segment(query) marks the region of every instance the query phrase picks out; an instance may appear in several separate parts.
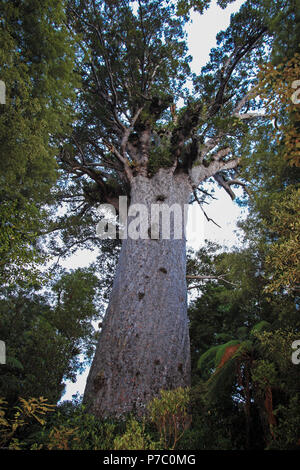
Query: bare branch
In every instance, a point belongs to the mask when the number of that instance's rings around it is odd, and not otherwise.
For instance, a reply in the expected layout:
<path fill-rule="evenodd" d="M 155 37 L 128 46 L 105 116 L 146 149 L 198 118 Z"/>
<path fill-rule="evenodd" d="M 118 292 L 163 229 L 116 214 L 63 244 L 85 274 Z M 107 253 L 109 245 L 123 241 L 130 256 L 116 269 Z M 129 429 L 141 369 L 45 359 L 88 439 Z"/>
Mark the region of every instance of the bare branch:
<path fill-rule="evenodd" d="M 227 192 L 233 201 L 235 198 L 235 194 L 227 183 L 223 175 L 219 173 L 216 173 L 213 177 L 218 184 L 225 189 L 226 193 Z"/>
<path fill-rule="evenodd" d="M 199 205 L 203 213 L 206 218 L 206 219 L 208 222 L 212 221 L 217 227 L 221 228 L 213 219 L 208 216 L 202 206 L 203 201 L 200 201 L 197 195 L 196 190 L 193 191 L 193 192 L 195 199 Z"/>
<path fill-rule="evenodd" d="M 76 146 L 79 151 L 80 157 L 82 164 L 83 165 L 85 165 L 85 156 L 81 146 L 80 145 L 74 135 L 72 135 L 72 139 L 74 142 Z"/>
<path fill-rule="evenodd" d="M 229 281 L 226 279 L 225 278 L 226 275 L 222 274 L 224 275 L 187 275 L 186 277 L 187 279 L 202 280 L 219 280 L 234 286 L 237 287 L 238 285 Z M 204 286 L 202 285 L 194 285 L 188 287 L 188 290 L 190 290 L 194 288 L 199 288 Z"/>
<path fill-rule="evenodd" d="M 139 116 L 143 109 L 143 107 L 140 107 L 137 111 L 133 117 L 129 127 L 127 127 L 124 133 L 121 144 L 121 151 L 125 159 L 126 149 L 126 148 L 128 141 L 130 135 Z"/>
<path fill-rule="evenodd" d="M 70 254 L 70 250 L 76 246 L 79 247 L 83 244 L 87 242 L 87 241 L 91 241 L 96 242 L 94 241 L 99 241 L 99 238 L 95 236 L 89 236 L 83 239 L 79 240 L 78 240 L 72 243 L 64 250 L 59 254 L 58 253 L 57 258 L 54 264 L 50 269 L 50 272 L 56 271 L 55 270 L 59 263 L 61 258 L 64 258 L 67 253 Z"/>
<path fill-rule="evenodd" d="M 215 116 L 222 106 L 224 102 L 224 94 L 228 83 L 236 67 L 244 56 L 248 53 L 254 48 L 256 44 L 262 37 L 267 31 L 267 27 L 262 27 L 261 30 L 251 37 L 250 37 L 246 43 L 238 47 L 233 51 L 231 55 L 226 61 L 223 67 L 220 84 L 219 90 L 217 92 L 209 111 L 209 117 Z"/>
<path fill-rule="evenodd" d="M 204 143 L 205 148 L 207 151 L 207 152 L 213 149 L 220 141 L 223 136 L 221 133 L 216 136 L 209 139 L 208 140 L 208 141 Z"/>
<path fill-rule="evenodd" d="M 212 195 L 212 194 L 205 190 L 201 188 L 197 188 L 197 190 L 201 192 L 205 195 L 211 198 L 212 199 L 217 200 L 217 198 Z"/>
<path fill-rule="evenodd" d="M 246 183 L 241 181 L 237 179 L 232 179 L 227 181 L 227 185 L 238 185 L 243 187 L 243 188 L 250 197 L 251 195 Z"/>
<path fill-rule="evenodd" d="M 258 87 L 257 85 L 253 87 L 252 87 L 237 104 L 234 109 L 233 114 L 233 115 L 237 115 L 239 112 L 251 98 L 254 98 L 257 94 L 256 92 L 258 91 Z"/>
<path fill-rule="evenodd" d="M 211 157 L 215 160 L 219 160 L 218 161 L 222 158 L 223 158 L 228 155 L 228 154 L 232 152 L 232 149 L 230 147 L 226 147 L 226 148 L 221 149 L 215 154 Z"/>
<path fill-rule="evenodd" d="M 122 155 L 115 147 L 114 145 L 108 142 L 103 139 L 104 144 L 107 146 L 108 150 L 112 152 L 124 166 L 124 172 L 128 179 L 128 181 L 132 181 L 133 177 L 132 171 L 131 170 L 129 166 L 129 162 L 127 158 Z"/>
<path fill-rule="evenodd" d="M 238 113 L 234 114 L 234 116 L 241 120 L 247 120 L 261 118 L 268 118 L 270 117 L 264 114 L 259 113 L 249 112 L 250 113 L 246 113 L 240 114 Z"/>

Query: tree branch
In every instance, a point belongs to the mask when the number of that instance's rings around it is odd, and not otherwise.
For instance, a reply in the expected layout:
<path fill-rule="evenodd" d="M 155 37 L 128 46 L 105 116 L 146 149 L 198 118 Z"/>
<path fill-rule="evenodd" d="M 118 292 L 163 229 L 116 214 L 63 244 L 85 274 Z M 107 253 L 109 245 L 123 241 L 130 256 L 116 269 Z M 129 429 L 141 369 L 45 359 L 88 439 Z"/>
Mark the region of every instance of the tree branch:
<path fill-rule="evenodd" d="M 236 168 L 240 162 L 240 158 L 236 157 L 223 162 L 222 158 L 232 151 L 228 146 L 226 149 L 222 149 L 215 154 L 210 164 L 206 167 L 198 162 L 196 161 L 192 168 L 189 170 L 189 174 L 191 182 L 193 188 L 197 187 L 201 182 L 213 176 L 217 173 L 222 170 L 227 170 Z"/>
<path fill-rule="evenodd" d="M 193 192 L 195 199 L 199 205 L 203 213 L 206 218 L 206 219 L 208 222 L 212 221 L 217 227 L 221 228 L 222 227 L 218 225 L 213 219 L 208 216 L 202 206 L 202 201 L 200 201 L 197 195 L 196 190 L 193 191 Z"/>
<path fill-rule="evenodd" d="M 124 171 L 127 178 L 129 182 L 131 182 L 133 178 L 133 175 L 131 170 L 129 166 L 129 162 L 127 158 L 122 155 L 115 147 L 114 145 L 110 143 L 103 139 L 103 143 L 107 146 L 108 150 L 112 152 L 124 166 Z"/>
<path fill-rule="evenodd" d="M 233 200 L 236 198 L 235 194 L 231 188 L 231 185 L 237 185 L 242 186 L 248 195 L 250 195 L 249 191 L 247 188 L 247 184 L 237 179 L 232 179 L 226 180 L 224 176 L 220 173 L 215 173 L 214 178 L 220 186 L 224 188 L 231 198 Z"/>
<path fill-rule="evenodd" d="M 236 284 L 231 282 L 226 279 L 225 278 L 226 275 L 222 274 L 223 275 L 188 275 L 187 274 L 186 279 L 203 280 L 220 280 L 225 282 L 236 287 L 239 286 Z M 196 286 L 192 286 L 188 287 L 188 290 L 191 289 L 199 287 L 204 287 L 201 285 L 194 285 Z"/>
<path fill-rule="evenodd" d="M 126 158 L 126 148 L 128 141 L 130 135 L 139 116 L 143 109 L 143 107 L 140 107 L 137 111 L 133 117 L 129 127 L 127 127 L 123 135 L 123 137 L 121 143 L 121 151 L 123 155 L 124 158 Z"/>
<path fill-rule="evenodd" d="M 258 85 L 257 85 L 253 87 L 252 87 L 237 104 L 234 109 L 233 114 L 234 115 L 238 115 L 239 112 L 251 98 L 255 97 L 257 93 L 254 93 L 258 91 Z"/>
<path fill-rule="evenodd" d="M 263 28 L 250 38 L 249 38 L 247 42 L 241 46 L 237 47 L 226 61 L 223 67 L 223 71 L 221 77 L 221 81 L 219 89 L 212 104 L 211 105 L 208 113 L 209 117 L 215 116 L 222 106 L 224 101 L 224 93 L 228 83 L 236 67 L 243 57 L 254 48 L 255 45 L 258 41 L 267 31 L 267 27 L 261 27 Z"/>

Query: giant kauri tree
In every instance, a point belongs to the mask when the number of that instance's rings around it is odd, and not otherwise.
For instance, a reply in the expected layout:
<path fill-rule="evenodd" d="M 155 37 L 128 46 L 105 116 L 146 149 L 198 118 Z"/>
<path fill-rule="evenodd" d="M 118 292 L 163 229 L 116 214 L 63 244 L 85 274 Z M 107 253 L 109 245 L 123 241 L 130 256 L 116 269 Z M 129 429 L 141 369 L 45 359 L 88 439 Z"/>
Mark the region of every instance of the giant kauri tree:
<path fill-rule="evenodd" d="M 199 77 L 191 75 L 184 28 L 188 13 L 179 1 L 180 10 L 174 2 L 156 0 L 122 1 L 73 0 L 68 3 L 67 15 L 70 34 L 75 35 L 77 46 L 77 71 L 81 77 L 81 87 L 77 89 L 76 121 L 71 138 L 62 144 L 60 156 L 61 168 L 71 176 L 68 189 L 80 188 L 84 199 L 80 206 L 81 215 L 99 203 L 109 203 L 119 212 L 119 196 L 128 196 L 128 206 L 139 204 L 148 209 L 157 204 L 169 208 L 174 204 L 181 209 L 192 200 L 202 201 L 204 182 L 212 178 L 234 199 L 234 185 L 244 185 L 237 172 L 242 164 L 247 133 L 265 117 L 259 110 L 261 104 L 257 97 L 257 74 L 259 62 L 267 60 L 273 38 L 265 7 L 268 2 L 247 0 L 238 13 L 232 16 L 229 28 L 217 36 L 218 46 L 211 51 L 210 61 Z M 169 240 L 163 237 L 162 231 L 152 226 L 150 222 L 142 237 L 124 237 L 113 286 L 99 341 L 87 382 L 84 398 L 89 410 L 98 416 L 119 415 L 129 412 L 143 413 L 146 403 L 162 389 L 172 389 L 190 384 L 190 354 L 187 305 L 185 237 L 178 237 L 172 223 Z M 192 93 L 187 88 L 187 80 L 193 78 L 194 86 Z M 272 2 L 272 9 L 284 7 L 284 2 Z M 191 2 L 191 6 L 199 6 L 210 2 Z M 128 223 L 134 219 L 132 212 Z"/>

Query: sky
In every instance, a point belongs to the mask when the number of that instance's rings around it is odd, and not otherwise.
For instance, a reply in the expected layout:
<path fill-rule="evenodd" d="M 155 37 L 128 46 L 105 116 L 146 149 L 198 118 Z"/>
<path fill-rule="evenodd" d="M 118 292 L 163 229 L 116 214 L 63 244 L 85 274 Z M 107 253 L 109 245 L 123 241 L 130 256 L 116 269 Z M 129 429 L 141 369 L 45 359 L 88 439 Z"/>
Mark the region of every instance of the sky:
<path fill-rule="evenodd" d="M 236 224 L 238 220 L 246 215 L 245 210 L 240 208 L 223 189 L 214 187 L 214 199 L 209 205 L 205 205 L 205 210 L 209 218 L 213 219 L 220 227 L 212 222 L 208 222 L 197 203 L 190 206 L 188 215 L 187 228 L 187 247 L 197 250 L 204 245 L 206 239 L 212 241 L 219 243 L 223 246 L 230 247 L 240 245 L 239 232 Z M 200 73 L 201 67 L 205 65 L 209 58 L 209 53 L 212 48 L 216 46 L 216 33 L 227 28 L 230 21 L 230 15 L 238 10 L 245 0 L 237 0 L 231 4 L 224 10 L 217 6 L 216 0 L 213 0 L 210 8 L 202 16 L 194 11 L 191 16 L 192 21 L 186 27 L 188 38 L 189 53 L 193 58 L 191 65 L 193 72 Z M 89 265 L 94 260 L 95 255 L 92 251 L 86 250 L 79 250 L 76 255 L 60 262 L 64 267 L 72 269 Z M 61 401 L 71 400 L 74 393 L 83 394 L 87 376 L 89 371 L 87 369 L 83 374 L 79 375 L 76 383 L 67 382 L 65 392 Z M 236 191 L 237 196 L 242 196 L 242 189 Z"/>
<path fill-rule="evenodd" d="M 201 67 L 205 65 L 209 58 L 209 54 L 211 49 L 216 46 L 216 36 L 221 30 L 225 30 L 229 25 L 230 19 L 230 15 L 238 10 L 245 1 L 246 0 L 236 0 L 224 10 L 219 7 L 216 0 L 212 0 L 210 8 L 201 15 L 196 12 L 192 12 L 191 16 L 192 22 L 186 26 L 188 37 L 189 54 L 194 58 L 191 65 L 192 69 L 195 73 L 200 73 Z"/>

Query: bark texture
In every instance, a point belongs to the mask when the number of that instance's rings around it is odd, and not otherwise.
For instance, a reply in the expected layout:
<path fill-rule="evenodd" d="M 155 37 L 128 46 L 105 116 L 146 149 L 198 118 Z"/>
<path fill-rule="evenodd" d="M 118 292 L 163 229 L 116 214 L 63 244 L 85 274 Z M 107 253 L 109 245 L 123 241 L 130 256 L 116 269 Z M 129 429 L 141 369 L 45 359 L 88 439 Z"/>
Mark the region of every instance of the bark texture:
<path fill-rule="evenodd" d="M 146 404 L 163 389 L 172 389 L 190 384 L 190 353 L 187 310 L 186 267 L 186 242 L 185 237 L 175 240 L 171 229 L 171 238 L 167 240 L 159 239 L 135 240 L 128 238 L 123 242 L 112 291 L 95 355 L 87 381 L 84 398 L 90 412 L 100 417 L 111 416 L 118 416 L 131 412 L 140 415 L 144 413 Z M 150 179 L 140 175 L 134 178 L 131 184 L 131 204 L 145 204 L 150 209 L 150 205 L 161 203 L 171 206 L 175 203 L 183 207 L 187 202 L 191 190 L 187 175 L 182 174 L 174 175 L 170 169 L 162 169 Z"/>

